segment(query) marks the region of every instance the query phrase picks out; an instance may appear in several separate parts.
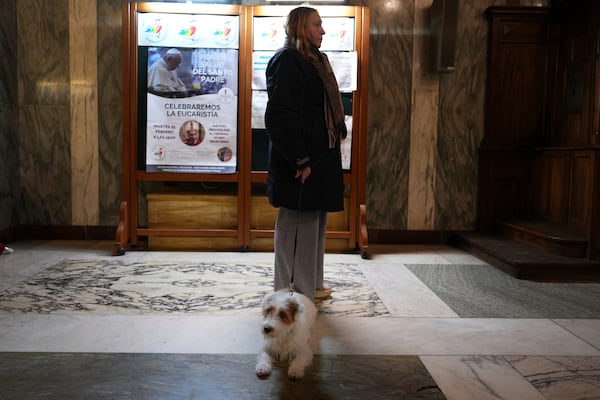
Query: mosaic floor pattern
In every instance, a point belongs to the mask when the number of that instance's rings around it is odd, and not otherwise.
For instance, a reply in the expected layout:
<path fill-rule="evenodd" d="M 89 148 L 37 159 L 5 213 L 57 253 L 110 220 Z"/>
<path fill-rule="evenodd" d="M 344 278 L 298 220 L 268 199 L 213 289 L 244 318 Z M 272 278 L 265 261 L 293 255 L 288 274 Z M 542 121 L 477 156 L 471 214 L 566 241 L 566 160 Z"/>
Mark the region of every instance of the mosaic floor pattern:
<path fill-rule="evenodd" d="M 153 313 L 201 313 L 222 314 L 245 313 L 251 310 L 259 311 L 262 297 L 272 289 L 273 266 L 268 264 L 258 265 L 245 265 L 237 263 L 202 263 L 167 261 L 137 262 L 124 263 L 112 260 L 88 260 L 68 259 L 39 272 L 26 280 L 0 293 L 0 310 L 14 312 L 51 313 L 72 312 L 124 314 Z M 326 267 L 325 281 L 335 288 L 334 296 L 319 303 L 320 313 L 324 315 L 364 316 L 368 317 L 389 316 L 389 313 L 356 264 L 333 264 Z"/>

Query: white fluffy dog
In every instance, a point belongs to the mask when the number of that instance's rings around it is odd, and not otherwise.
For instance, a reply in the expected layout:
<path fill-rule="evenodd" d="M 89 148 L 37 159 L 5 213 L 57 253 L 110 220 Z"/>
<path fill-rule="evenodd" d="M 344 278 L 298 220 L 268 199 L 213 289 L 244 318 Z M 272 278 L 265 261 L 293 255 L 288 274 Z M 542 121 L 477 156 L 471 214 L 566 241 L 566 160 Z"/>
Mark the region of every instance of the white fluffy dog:
<path fill-rule="evenodd" d="M 286 289 L 266 295 L 263 301 L 262 333 L 264 338 L 264 346 L 258 357 L 255 371 L 258 377 L 266 377 L 272 372 L 272 360 L 289 360 L 288 377 L 293 380 L 303 378 L 304 370 L 312 361 L 313 356 L 309 341 L 311 328 L 316 318 L 317 312 L 316 308 L 312 301 L 301 293 L 290 291 Z"/>

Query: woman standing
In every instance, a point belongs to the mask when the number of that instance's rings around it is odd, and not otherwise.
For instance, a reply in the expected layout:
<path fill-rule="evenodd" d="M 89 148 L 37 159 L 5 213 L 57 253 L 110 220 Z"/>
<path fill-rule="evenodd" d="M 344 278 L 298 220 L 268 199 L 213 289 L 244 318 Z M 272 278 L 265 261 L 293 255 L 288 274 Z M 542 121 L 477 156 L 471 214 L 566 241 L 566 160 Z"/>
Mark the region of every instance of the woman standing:
<path fill-rule="evenodd" d="M 296 290 L 310 298 L 327 298 L 332 290 L 323 284 L 323 268 L 327 212 L 343 211 L 343 176 L 341 162 L 340 141 L 347 136 L 343 108 L 336 80 L 326 55 L 319 51 L 324 33 L 320 16 L 316 9 L 308 7 L 299 7 L 292 10 L 287 17 L 285 29 L 287 35 L 284 47 L 276 52 L 269 62 L 266 71 L 268 101 L 265 116 L 266 130 L 271 142 L 269 160 L 267 191 L 271 205 L 279 208 L 275 228 L 275 290 L 286 288 L 293 282 Z"/>

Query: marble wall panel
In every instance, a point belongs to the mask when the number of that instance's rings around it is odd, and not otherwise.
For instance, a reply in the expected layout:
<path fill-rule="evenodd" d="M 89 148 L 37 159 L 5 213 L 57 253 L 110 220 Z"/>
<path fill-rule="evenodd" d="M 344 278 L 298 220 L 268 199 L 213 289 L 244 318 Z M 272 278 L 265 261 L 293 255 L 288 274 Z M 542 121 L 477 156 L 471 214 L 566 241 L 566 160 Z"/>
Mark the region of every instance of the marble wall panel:
<path fill-rule="evenodd" d="M 7 0 L 2 2 L 2 11 L 0 15 L 0 52 L 2 56 L 0 60 L 0 194 L 0 230 L 7 229 L 16 223 L 13 216 L 16 204 L 13 194 L 20 192 L 19 180 L 15 173 L 18 168 L 18 145 L 16 140 L 17 134 L 18 117 L 17 60 L 17 49 L 16 45 L 17 29 L 15 17 L 16 13 L 16 0 Z"/>
<path fill-rule="evenodd" d="M 437 118 L 433 117 L 438 115 L 439 99 L 439 81 L 438 74 L 430 72 L 430 64 L 429 60 L 430 50 L 430 42 L 428 22 L 432 0 L 415 0 L 412 70 L 412 91 L 409 177 L 408 198 L 408 214 L 407 229 L 412 230 L 429 230 L 434 229 L 434 218 L 436 209 L 435 198 L 435 172 L 437 165 L 437 158 L 436 147 L 438 132 Z"/>
<path fill-rule="evenodd" d="M 22 191 L 13 195 L 18 196 L 19 208 L 17 212 L 17 220 L 19 224 L 52 225 L 67 225 L 71 223 L 71 178 L 69 79 L 69 9 L 67 0 L 18 0 L 17 5 L 18 50 L 19 114 L 18 139 L 19 147 L 19 175 Z"/>
<path fill-rule="evenodd" d="M 19 105 L 69 105 L 69 12 L 67 0 L 18 0 L 17 7 L 19 86 Z"/>
<path fill-rule="evenodd" d="M 0 231 L 9 228 L 17 223 L 15 214 L 18 204 L 13 194 L 20 192 L 20 181 L 17 174 L 19 162 L 19 156 L 17 139 L 18 111 L 18 107 L 15 105 L 0 104 Z"/>
<path fill-rule="evenodd" d="M 435 229 L 434 221 L 436 210 L 435 196 L 436 190 L 435 171 L 439 165 L 437 161 L 437 119 L 431 115 L 437 115 L 438 105 L 438 88 L 414 90 L 412 113 L 410 147 L 410 158 L 408 196 L 408 211 L 407 230 L 430 230 Z"/>
<path fill-rule="evenodd" d="M 476 221 L 478 177 L 477 173 L 478 159 L 477 154 L 479 145 L 484 133 L 484 112 L 487 71 L 487 40 L 488 23 L 484 15 L 485 9 L 492 5 L 504 4 L 504 1 L 465 0 L 460 2 L 455 68 L 454 72 L 441 75 L 440 82 L 439 124 L 436 178 L 436 228 L 443 230 L 465 230 L 474 229 Z"/>
<path fill-rule="evenodd" d="M 99 103 L 98 116 L 99 130 L 98 134 L 99 160 L 99 225 L 116 225 L 119 220 L 119 205 L 122 199 L 121 185 L 122 169 L 122 139 L 121 96 L 122 92 L 121 71 L 121 36 L 122 0 L 97 0 L 98 40 L 98 86 Z"/>
<path fill-rule="evenodd" d="M 96 0 L 69 0 L 69 61 L 70 94 L 71 170 L 72 225 L 98 225 L 99 190 L 98 177 L 98 127 L 97 36 Z"/>
<path fill-rule="evenodd" d="M 418 0 L 394 5 L 383 2 L 368 2 L 371 9 L 371 60 L 370 64 L 367 181 L 367 222 L 370 229 L 474 229 L 477 209 L 477 149 L 483 133 L 483 119 L 486 75 L 487 23 L 483 14 L 490 5 L 505 5 L 505 0 L 466 0 L 460 2 L 455 72 L 439 75 L 439 91 L 428 78 L 423 85 L 422 75 L 410 70 L 420 68 L 422 46 L 426 41 L 419 41 L 419 14 L 412 13 L 414 8 L 427 2 Z"/>
<path fill-rule="evenodd" d="M 71 169 L 69 105 L 28 105 L 20 107 L 19 114 L 19 140 L 20 144 L 19 165 L 19 173 L 22 189 L 21 194 L 17 193 L 19 205 L 17 212 L 17 219 L 20 225 L 71 225 Z"/>
<path fill-rule="evenodd" d="M 367 141 L 367 175 L 366 192 L 367 224 L 370 228 L 383 229 L 405 229 L 407 224 L 408 178 L 410 137 L 411 71 L 412 57 L 413 3 L 409 1 L 403 2 L 391 2 L 383 0 L 373 0 L 365 4 L 371 8 L 370 35 L 368 136 Z"/>
<path fill-rule="evenodd" d="M 2 13 L 0 13 L 0 48 L 2 56 L 0 59 L 0 75 L 3 79 L 0 79 L 0 105 L 13 105 L 17 104 L 18 95 L 16 83 L 17 79 L 17 50 L 16 45 L 17 27 L 15 18 L 16 14 L 16 0 L 7 0 L 2 2 Z"/>
<path fill-rule="evenodd" d="M 119 221 L 119 206 L 122 199 L 121 175 L 122 167 L 122 141 L 121 132 L 122 128 L 121 109 L 104 105 L 100 105 L 99 112 L 99 183 L 100 187 L 99 198 L 100 215 L 99 220 L 99 225 L 116 225 Z"/>

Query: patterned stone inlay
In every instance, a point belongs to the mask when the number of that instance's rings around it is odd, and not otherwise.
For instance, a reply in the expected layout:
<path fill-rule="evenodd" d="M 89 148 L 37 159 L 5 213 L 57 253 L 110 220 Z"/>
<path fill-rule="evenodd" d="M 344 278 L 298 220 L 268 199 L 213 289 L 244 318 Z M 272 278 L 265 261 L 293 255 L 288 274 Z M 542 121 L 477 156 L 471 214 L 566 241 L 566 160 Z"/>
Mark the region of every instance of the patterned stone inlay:
<path fill-rule="evenodd" d="M 132 314 L 169 312 L 226 314 L 252 311 L 259 314 L 261 299 L 273 288 L 273 265 L 250 265 L 235 263 L 145 262 L 124 263 L 110 260 L 65 260 L 0 293 L 0 310 L 15 312 L 51 313 L 62 312 L 86 312 Z M 325 281 L 335 289 L 333 297 L 319 303 L 320 313 L 328 315 L 367 316 L 389 316 L 389 313 L 356 264 L 334 264 L 325 266 Z"/>

